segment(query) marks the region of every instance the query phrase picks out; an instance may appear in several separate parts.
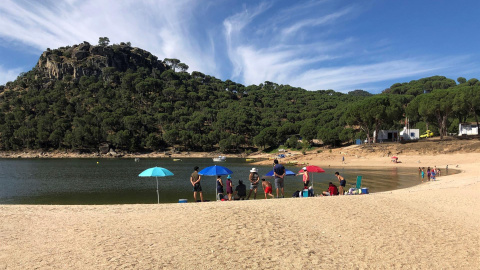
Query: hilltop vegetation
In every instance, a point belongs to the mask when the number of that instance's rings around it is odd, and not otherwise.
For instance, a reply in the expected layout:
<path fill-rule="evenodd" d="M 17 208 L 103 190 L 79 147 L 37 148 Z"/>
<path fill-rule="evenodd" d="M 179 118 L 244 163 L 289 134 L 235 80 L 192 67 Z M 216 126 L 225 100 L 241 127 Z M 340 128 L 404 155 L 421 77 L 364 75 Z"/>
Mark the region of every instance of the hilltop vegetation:
<path fill-rule="evenodd" d="M 103 39 L 96 47 L 87 43 L 47 51 L 42 54 L 36 66 L 30 71 L 22 74 L 14 81 L 0 87 L 0 150 L 42 149 L 47 150 L 67 149 L 97 152 L 100 145 L 132 152 L 139 151 L 155 151 L 173 147 L 191 151 L 209 151 L 236 152 L 256 148 L 274 147 L 282 144 L 294 148 L 308 147 L 313 139 L 320 139 L 326 144 L 336 145 L 353 139 L 371 136 L 374 130 L 382 128 L 390 129 L 402 127 L 405 115 L 410 116 L 410 122 L 424 130 L 426 126 L 442 134 L 454 132 L 458 123 L 477 118 L 480 108 L 479 80 L 459 78 L 459 83 L 441 76 L 436 76 L 406 83 L 392 85 L 381 94 L 373 95 L 359 89 L 346 94 L 328 90 L 308 91 L 303 89 L 267 81 L 259 85 L 244 86 L 229 80 L 223 81 L 197 71 L 187 72 L 189 66 L 176 59 L 158 60 L 155 56 L 128 43 L 108 45 L 108 40 Z M 297 142 L 302 137 L 303 144 Z"/>

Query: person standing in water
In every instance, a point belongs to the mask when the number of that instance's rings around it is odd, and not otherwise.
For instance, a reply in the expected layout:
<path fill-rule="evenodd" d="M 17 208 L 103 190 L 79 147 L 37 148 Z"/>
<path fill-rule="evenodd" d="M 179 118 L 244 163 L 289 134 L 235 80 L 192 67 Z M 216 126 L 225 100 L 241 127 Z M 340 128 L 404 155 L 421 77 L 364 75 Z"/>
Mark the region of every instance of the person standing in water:
<path fill-rule="evenodd" d="M 344 195 L 344 189 L 346 185 L 346 181 L 344 177 L 339 174 L 339 172 L 335 172 L 335 175 L 338 179 L 340 184 L 339 187 L 339 193 L 340 195 Z"/>
<path fill-rule="evenodd" d="M 230 201 L 232 201 L 233 191 L 233 184 L 231 179 L 231 175 L 229 175 L 228 174 L 226 183 L 227 187 L 226 185 L 226 190 L 229 202 Z"/>
<path fill-rule="evenodd" d="M 274 162 L 274 171 L 275 183 L 277 198 L 279 197 L 279 189 L 281 190 L 282 198 L 284 198 L 284 177 L 286 173 L 285 167 L 281 164 L 280 165 L 277 159 L 275 159 Z"/>
<path fill-rule="evenodd" d="M 199 167 L 197 166 L 194 167 L 194 172 L 191 174 L 190 181 L 193 187 L 193 193 L 194 191 L 193 197 L 194 195 L 194 201 L 197 202 L 197 191 L 200 195 L 200 199 L 202 203 L 204 201 L 203 198 L 202 188 L 200 184 L 201 179 L 201 175 L 198 174 L 198 171 Z"/>
<path fill-rule="evenodd" d="M 303 176 L 304 189 L 308 189 L 308 187 L 310 180 L 308 172 L 306 167 L 304 167 L 302 168 L 304 172 L 303 173 L 302 172 Z"/>
<path fill-rule="evenodd" d="M 218 175 L 217 178 L 216 182 L 217 186 L 217 200 L 222 200 L 224 196 L 224 188 L 222 180 L 220 175 Z"/>
<path fill-rule="evenodd" d="M 260 180 L 262 181 L 262 187 L 264 191 L 265 195 L 265 199 L 267 199 L 267 195 L 272 197 L 273 199 L 274 197 L 274 195 L 272 193 L 272 186 L 270 182 L 265 180 L 264 178 Z"/>
<path fill-rule="evenodd" d="M 260 180 L 258 172 L 256 168 L 252 168 L 250 171 L 249 177 L 250 185 L 250 190 L 247 200 L 249 199 L 252 193 L 252 190 L 254 193 L 254 199 L 256 199 L 258 184 Z"/>

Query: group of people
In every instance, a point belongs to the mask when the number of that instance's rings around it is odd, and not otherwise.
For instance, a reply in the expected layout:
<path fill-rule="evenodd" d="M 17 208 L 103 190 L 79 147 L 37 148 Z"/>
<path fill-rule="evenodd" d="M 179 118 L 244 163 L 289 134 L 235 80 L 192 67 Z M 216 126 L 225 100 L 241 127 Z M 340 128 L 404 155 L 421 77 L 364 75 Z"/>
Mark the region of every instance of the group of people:
<path fill-rule="evenodd" d="M 258 189 L 261 181 L 261 186 L 264 192 L 265 198 L 269 197 L 274 198 L 272 184 L 264 178 L 260 178 L 257 168 L 252 168 L 249 175 L 250 189 L 248 196 L 247 195 L 246 186 L 241 179 L 235 188 L 230 175 L 227 176 L 226 184 L 224 184 L 221 175 L 217 176 L 216 182 L 217 200 L 226 200 L 231 201 L 237 199 L 243 200 L 245 199 L 249 200 L 253 192 L 253 198 L 256 199 Z M 286 168 L 275 159 L 273 168 L 275 189 L 277 198 L 284 198 L 284 178 L 286 174 Z M 194 201 L 197 201 L 197 192 L 200 197 L 200 201 L 204 201 L 202 189 L 200 182 L 202 177 L 198 173 L 199 166 L 195 166 L 193 172 L 190 177 L 190 181 L 193 187 L 193 191 Z M 339 181 L 339 189 L 330 181 L 328 190 L 322 194 L 327 195 L 343 195 L 346 181 L 337 171 L 335 175 Z M 304 189 L 309 189 L 310 178 L 305 166 L 302 173 L 301 172 Z M 227 195 L 224 196 L 225 189 Z"/>
<path fill-rule="evenodd" d="M 441 175 L 441 170 L 435 166 L 434 167 L 434 168 L 427 167 L 427 170 L 425 170 L 425 167 L 419 167 L 419 173 L 421 174 L 422 182 L 424 182 L 425 176 L 426 174 L 427 178 L 427 181 L 436 181 L 436 177 Z M 448 164 L 447 167 L 448 169 Z"/>
<path fill-rule="evenodd" d="M 339 174 L 339 172 L 335 172 L 335 176 L 336 176 L 339 182 L 339 186 L 337 189 L 337 186 L 331 182 L 329 182 L 329 186 L 327 190 L 322 193 L 323 196 L 330 196 L 343 195 L 345 194 L 344 190 L 345 192 L 346 181 L 344 177 Z"/>
<path fill-rule="evenodd" d="M 227 176 L 226 187 L 226 191 L 227 195 L 225 198 L 224 193 L 224 185 L 221 176 L 219 175 L 216 180 L 217 198 L 219 200 L 228 200 L 230 201 L 234 199 L 234 198 L 242 200 L 246 198 L 246 185 L 242 183 L 244 182 L 241 180 L 239 180 L 238 184 L 235 189 L 235 193 L 234 194 L 233 188 L 234 186 L 230 175 Z"/>
<path fill-rule="evenodd" d="M 228 175 L 225 185 L 220 175 L 217 176 L 216 182 L 217 200 L 226 200 L 231 201 L 235 199 L 243 200 L 246 199 L 248 200 L 252 194 L 253 191 L 254 195 L 254 199 L 256 199 L 257 192 L 260 180 L 260 177 L 256 168 L 251 168 L 249 177 L 250 185 L 250 191 L 247 198 L 246 190 L 246 186 L 241 179 L 239 180 L 234 193 L 234 186 L 231 175 Z M 195 203 L 197 200 L 197 193 L 199 194 L 201 203 L 204 201 L 202 188 L 200 183 L 201 179 L 201 175 L 198 174 L 199 167 L 195 165 L 193 172 L 190 177 L 190 181 L 193 187 L 193 194 Z M 272 193 L 272 184 L 268 181 L 263 178 L 261 180 L 262 184 L 262 188 L 265 194 L 265 199 L 267 199 L 267 195 L 271 197 L 275 197 Z M 277 181 L 282 184 L 281 189 L 283 196 L 283 181 Z M 278 174 L 278 178 L 283 178 L 284 174 Z M 224 196 L 224 192 L 225 188 L 227 196 Z M 278 195 L 278 186 L 277 188 L 277 197 Z"/>

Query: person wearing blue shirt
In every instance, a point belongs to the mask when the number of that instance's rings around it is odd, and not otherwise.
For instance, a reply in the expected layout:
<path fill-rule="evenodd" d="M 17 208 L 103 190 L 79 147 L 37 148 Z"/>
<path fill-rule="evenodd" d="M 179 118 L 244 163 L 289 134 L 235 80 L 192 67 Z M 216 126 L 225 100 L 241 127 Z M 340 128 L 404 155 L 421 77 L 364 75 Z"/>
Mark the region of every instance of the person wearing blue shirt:
<path fill-rule="evenodd" d="M 274 171 L 275 183 L 277 198 L 279 197 L 279 189 L 281 190 L 282 198 L 284 198 L 284 177 L 286 172 L 285 167 L 281 164 L 279 164 L 277 159 L 275 159 L 274 162 Z"/>

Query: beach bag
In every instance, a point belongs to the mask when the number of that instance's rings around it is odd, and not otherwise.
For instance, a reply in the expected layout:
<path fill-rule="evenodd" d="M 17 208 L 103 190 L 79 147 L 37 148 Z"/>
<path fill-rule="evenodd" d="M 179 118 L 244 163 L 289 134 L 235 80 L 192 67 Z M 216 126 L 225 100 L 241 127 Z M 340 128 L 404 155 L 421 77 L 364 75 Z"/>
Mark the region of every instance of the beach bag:
<path fill-rule="evenodd" d="M 292 196 L 293 197 L 300 197 L 300 191 L 298 190 L 294 192 Z"/>

